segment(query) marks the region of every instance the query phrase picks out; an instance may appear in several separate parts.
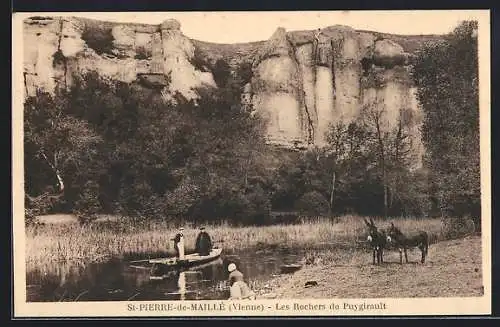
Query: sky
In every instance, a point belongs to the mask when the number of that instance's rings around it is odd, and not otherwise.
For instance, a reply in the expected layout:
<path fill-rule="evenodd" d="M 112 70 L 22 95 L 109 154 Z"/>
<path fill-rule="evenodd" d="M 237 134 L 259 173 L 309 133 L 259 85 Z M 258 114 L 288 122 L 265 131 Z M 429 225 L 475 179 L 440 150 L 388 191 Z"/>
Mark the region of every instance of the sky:
<path fill-rule="evenodd" d="M 47 13 L 43 15 L 72 16 L 77 16 L 117 22 L 130 22 L 150 24 L 159 24 L 164 20 L 170 18 L 177 19 L 181 24 L 182 33 L 191 38 L 203 41 L 219 43 L 233 43 L 258 41 L 268 39 L 278 27 L 284 27 L 287 31 L 298 30 L 310 30 L 335 25 L 346 25 L 359 29 L 388 33 L 409 35 L 428 34 L 443 34 L 452 31 L 460 21 L 468 19 L 478 19 L 487 15 L 488 11 L 471 10 L 467 11 L 459 10 L 415 10 L 413 11 L 313 11 L 269 12 L 130 12 L 114 13 L 110 12 L 94 13 Z"/>

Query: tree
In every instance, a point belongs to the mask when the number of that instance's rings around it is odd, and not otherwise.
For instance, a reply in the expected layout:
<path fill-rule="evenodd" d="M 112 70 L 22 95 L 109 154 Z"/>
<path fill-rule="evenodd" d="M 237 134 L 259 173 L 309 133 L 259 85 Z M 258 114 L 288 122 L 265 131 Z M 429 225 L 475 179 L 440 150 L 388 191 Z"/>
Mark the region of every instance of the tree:
<path fill-rule="evenodd" d="M 361 172 L 366 170 L 362 163 L 370 152 L 367 141 L 369 141 L 369 135 L 364 127 L 359 121 L 355 121 L 348 123 L 341 121 L 331 125 L 327 138 L 328 145 L 325 149 L 325 156 L 326 164 L 331 172 L 331 188 L 329 194 L 330 213 L 334 211 L 334 205 L 336 196 L 335 193 L 341 191 L 349 197 L 349 187 L 353 184 L 357 182 L 356 177 Z M 337 191 L 337 183 L 342 185 L 341 189 Z"/>
<path fill-rule="evenodd" d="M 298 154 L 296 159 L 290 162 L 284 160 L 272 179 L 274 183 L 272 195 L 274 208 L 283 211 L 291 209 L 290 204 L 300 202 L 305 195 L 311 193 L 320 194 L 328 208 L 326 213 L 330 215 L 334 214 L 351 213 L 357 211 L 372 215 L 378 209 L 374 206 L 365 206 L 366 202 L 373 191 L 374 180 L 373 176 L 373 147 L 368 143 L 370 136 L 361 121 L 355 121 L 348 123 L 340 121 L 331 125 L 327 138 L 327 146 L 319 148 L 313 148 Z"/>
<path fill-rule="evenodd" d="M 266 173 L 260 158 L 265 154 L 264 125 L 259 116 L 243 108 L 231 90 L 234 85 L 217 88 L 196 89 L 199 97 L 196 101 L 187 99 L 179 94 L 174 94 L 170 100 L 165 99 L 160 90 L 147 88 L 139 83 L 124 83 L 99 76 L 95 71 L 75 77 L 72 89 L 53 98 L 47 95 L 40 95 L 27 101 L 26 146 L 31 162 L 26 166 L 32 181 L 29 185 L 30 190 L 42 190 L 49 177 L 61 185 L 68 209 L 80 214 L 82 210 L 118 213 L 133 217 L 156 218 L 166 220 L 184 217 L 200 220 L 227 219 L 265 223 L 269 210 L 269 200 L 266 188 L 267 180 L 260 177 Z M 41 160 L 45 164 L 44 179 L 37 172 Z"/>
<path fill-rule="evenodd" d="M 253 116 L 231 98 L 226 96 L 226 89 L 206 89 L 198 90 L 200 97 L 195 106 L 190 101 L 178 109 L 184 116 L 184 120 L 192 123 L 193 127 L 187 136 L 186 144 L 190 144 L 193 152 L 186 162 L 186 174 L 198 182 L 200 198 L 212 199 L 215 194 L 232 197 L 238 193 L 246 194 L 251 185 L 250 178 L 251 174 L 257 171 L 259 163 L 257 159 L 264 145 L 263 132 L 263 125 L 258 116 Z M 217 206 L 217 201 L 211 201 L 212 205 Z M 206 209 L 207 217 L 210 210 Z"/>
<path fill-rule="evenodd" d="M 417 96 L 425 114 L 422 130 L 423 140 L 429 155 L 426 164 L 430 172 L 432 195 L 437 206 L 443 215 L 472 215 L 476 218 L 480 217 L 479 116 L 477 30 L 478 26 L 476 21 L 464 21 L 441 42 L 427 44 L 417 55 L 412 75 L 418 89 Z"/>
<path fill-rule="evenodd" d="M 391 215 L 399 215 L 409 211 L 407 198 L 413 196 L 421 196 L 416 194 L 409 195 L 410 184 L 415 182 L 411 179 L 416 176 L 414 163 L 419 155 L 416 151 L 413 133 L 416 123 L 413 110 L 409 108 L 399 108 L 397 120 L 393 122 L 388 116 L 387 108 L 383 100 L 378 98 L 362 108 L 361 124 L 365 139 L 364 143 L 365 157 L 373 162 L 379 168 L 378 173 L 382 187 L 383 205 L 383 214 L 385 218 Z"/>
<path fill-rule="evenodd" d="M 412 184 L 417 181 L 413 181 L 411 176 L 415 176 L 412 172 L 414 169 L 413 164 L 417 159 L 418 153 L 415 152 L 414 141 L 411 131 L 414 127 L 415 123 L 414 118 L 414 112 L 409 108 L 401 108 L 395 125 L 391 129 L 389 135 L 389 140 L 386 166 L 387 168 L 387 183 L 389 192 L 388 207 L 394 213 L 403 213 L 407 212 L 405 197 L 417 197 L 418 194 L 409 195 L 407 191 L 411 188 L 408 183 Z"/>
<path fill-rule="evenodd" d="M 387 110 L 383 100 L 377 99 L 376 101 L 365 106 L 362 111 L 363 120 L 365 127 L 368 131 L 372 139 L 366 140 L 369 142 L 374 142 L 381 173 L 381 178 L 383 190 L 383 216 L 387 218 L 389 205 L 388 200 L 389 185 L 388 176 L 388 164 L 390 136 L 390 128 L 386 118 Z"/>
<path fill-rule="evenodd" d="M 102 138 L 84 121 L 68 114 L 68 103 L 66 94 L 59 94 L 55 96 L 42 92 L 37 92 L 36 96 L 27 99 L 24 106 L 24 139 L 26 160 L 25 165 L 27 180 L 26 194 L 28 199 L 28 206 L 41 206 L 40 200 L 47 199 L 52 203 L 38 214 L 44 212 L 63 199 L 71 201 L 71 191 L 82 186 L 83 180 L 78 178 L 84 176 L 87 181 L 92 175 L 91 171 L 97 170 L 96 159 L 99 155 L 99 148 L 102 143 Z M 42 176 L 35 176 L 40 170 L 37 166 L 45 167 Z M 55 195 L 50 191 L 39 191 L 56 189 Z"/>
<path fill-rule="evenodd" d="M 137 133 L 139 117 L 139 108 L 141 103 L 151 102 L 151 90 L 141 88 L 135 84 L 129 84 L 116 81 L 100 76 L 95 70 L 81 75 L 74 76 L 74 82 L 70 91 L 67 96 L 69 114 L 87 122 L 101 137 L 104 141 L 101 147 L 101 156 L 99 162 L 102 168 L 97 174 L 99 189 L 99 200 L 105 212 L 112 213 L 116 210 L 122 211 L 127 201 L 120 199 L 121 195 L 130 193 L 131 184 L 135 177 L 131 170 L 136 167 L 135 162 L 145 157 L 134 153 L 138 149 L 135 136 Z"/>

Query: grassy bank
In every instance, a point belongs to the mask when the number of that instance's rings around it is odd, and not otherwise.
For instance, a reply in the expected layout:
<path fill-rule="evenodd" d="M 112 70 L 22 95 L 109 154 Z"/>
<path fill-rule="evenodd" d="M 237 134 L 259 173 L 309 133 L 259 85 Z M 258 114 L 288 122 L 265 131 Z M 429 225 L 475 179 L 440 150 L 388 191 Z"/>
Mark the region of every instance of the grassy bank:
<path fill-rule="evenodd" d="M 116 220 L 111 222 L 99 222 L 84 226 L 74 223 L 47 224 L 39 227 L 27 227 L 26 236 L 26 257 L 28 268 L 59 262 L 87 263 L 105 260 L 114 257 L 129 259 L 147 258 L 153 256 L 173 253 L 173 244 L 171 240 L 177 230 L 165 222 L 148 222 L 134 223 L 129 220 Z M 295 225 L 281 225 L 257 227 L 233 227 L 226 224 L 205 226 L 217 245 L 223 247 L 226 253 L 234 250 L 255 247 L 299 247 L 314 250 L 330 245 L 342 248 L 352 248 L 363 244 L 366 236 L 366 229 L 362 217 L 352 216 L 344 216 L 333 223 L 326 219 L 320 219 Z M 394 221 L 405 233 L 423 229 L 428 232 L 434 240 L 440 239 L 442 224 L 439 219 L 407 219 Z M 198 232 L 195 226 L 185 225 L 185 234 L 188 250 L 194 248 L 194 241 Z M 387 228 L 390 222 L 374 219 L 379 228 Z"/>
<path fill-rule="evenodd" d="M 267 282 L 250 282 L 261 298 L 339 298 L 421 297 L 480 296 L 484 293 L 483 284 L 481 248 L 481 236 L 471 236 L 461 239 L 445 241 L 431 245 L 427 259 L 424 264 L 419 264 L 420 252 L 415 250 L 409 252 L 410 264 L 399 265 L 399 251 L 387 251 L 384 257 L 386 262 L 381 265 L 371 265 L 371 254 L 364 251 L 346 251 L 326 250 L 314 263 L 304 266 L 301 270 L 289 275 L 281 275 Z M 317 281 L 317 286 L 306 288 L 304 284 L 308 281 Z"/>

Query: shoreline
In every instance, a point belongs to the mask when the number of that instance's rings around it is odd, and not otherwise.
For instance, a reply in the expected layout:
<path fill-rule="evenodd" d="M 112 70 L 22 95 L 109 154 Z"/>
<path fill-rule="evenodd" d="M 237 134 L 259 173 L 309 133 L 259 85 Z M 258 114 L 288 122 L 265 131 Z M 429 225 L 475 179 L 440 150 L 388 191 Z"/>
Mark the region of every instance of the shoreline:
<path fill-rule="evenodd" d="M 409 263 L 399 264 L 399 251 L 388 251 L 384 256 L 385 263 L 381 265 L 373 265 L 371 261 L 371 254 L 363 251 L 355 251 L 349 256 L 341 259 L 337 262 L 330 262 L 304 266 L 293 274 L 280 275 L 267 282 L 268 287 L 260 294 L 259 298 L 285 299 L 292 298 L 340 298 L 429 297 L 483 296 L 484 292 L 481 256 L 481 236 L 466 236 L 468 237 L 452 240 L 444 240 L 434 244 L 429 249 L 429 255 L 424 264 L 419 263 L 419 251 L 408 251 Z M 311 287 L 304 287 L 307 281 L 315 281 L 319 285 Z"/>
<path fill-rule="evenodd" d="M 275 236 L 274 242 L 260 243 L 255 239 L 252 246 L 245 242 L 239 242 L 240 248 L 233 251 L 232 247 L 224 248 L 224 253 L 228 255 L 247 249 L 263 255 L 269 255 L 298 250 L 300 254 L 295 261 L 302 267 L 293 273 L 283 273 L 275 272 L 260 277 L 250 275 L 246 279 L 249 285 L 257 293 L 257 299 L 352 298 L 416 297 L 479 296 L 483 294 L 482 282 L 481 237 L 476 234 L 449 240 L 437 237 L 431 243 L 425 264 L 419 264 L 420 253 L 416 248 L 407 252 L 411 263 L 400 265 L 398 249 L 387 249 L 384 253 L 384 265 L 373 265 L 371 251 L 351 230 L 346 233 L 347 222 L 353 223 L 348 219 L 328 227 L 334 230 L 343 227 L 343 234 L 338 231 L 335 238 L 320 242 L 300 243 L 303 231 L 325 229 L 326 224 L 316 223 L 277 227 L 271 230 L 267 227 L 251 227 L 247 228 L 229 227 L 225 230 L 212 230 L 219 236 L 223 231 L 241 241 L 241 233 L 252 231 L 260 235 L 266 231 L 271 240 Z M 26 273 L 41 272 L 59 277 L 63 280 L 76 269 L 86 269 L 86 262 L 65 261 L 65 263 L 48 260 L 43 262 L 32 261 L 27 265 Z M 437 221 L 407 220 L 405 229 L 422 227 L 422 223 L 428 225 Z M 275 230 L 295 231 L 293 238 L 284 239 L 286 233 L 274 234 Z M 109 260 L 127 261 L 122 254 L 110 255 Z M 318 283 L 311 287 L 304 287 L 308 281 Z M 102 237 L 103 229 L 93 235 Z M 109 232 L 103 235 L 115 239 Z M 121 236 L 127 237 L 132 235 L 127 233 Z M 152 256 L 150 252 L 142 256 Z M 165 231 L 156 231 L 163 235 Z M 315 234 L 316 240 L 320 234 Z"/>

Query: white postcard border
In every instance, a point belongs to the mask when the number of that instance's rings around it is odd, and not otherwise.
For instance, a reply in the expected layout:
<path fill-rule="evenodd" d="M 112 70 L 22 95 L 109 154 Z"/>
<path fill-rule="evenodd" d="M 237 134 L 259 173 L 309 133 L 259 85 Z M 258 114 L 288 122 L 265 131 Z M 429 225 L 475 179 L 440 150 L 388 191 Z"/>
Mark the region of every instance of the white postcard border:
<path fill-rule="evenodd" d="M 330 316 L 343 315 L 347 316 L 426 315 L 476 315 L 491 314 L 491 187 L 490 128 L 490 54 L 490 10 L 460 10 L 463 14 L 479 21 L 479 63 L 481 152 L 482 232 L 482 274 L 484 286 L 484 293 L 483 297 L 427 298 L 328 299 L 297 299 L 242 301 L 143 301 L 121 302 L 84 302 L 32 303 L 26 302 L 24 199 L 23 107 L 22 85 L 23 63 L 23 52 L 22 23 L 23 19 L 37 13 L 14 13 L 12 20 L 13 41 L 12 60 L 13 85 L 12 131 L 12 155 L 13 235 L 14 317 L 116 317 L 139 316 L 145 317 L 209 316 Z M 360 311 L 344 308 L 345 303 L 350 305 L 366 303 L 373 305 L 384 302 L 386 309 Z M 294 304 L 307 305 L 325 305 L 325 310 L 293 310 Z M 206 303 L 208 310 L 174 309 L 182 303 L 191 308 L 192 304 Z M 263 309 L 233 310 L 227 309 L 236 304 L 262 306 Z M 42 13 L 46 15 L 78 15 L 78 13 Z M 278 310 L 284 306 L 289 305 L 292 309 Z M 225 310 L 217 310 L 217 306 L 224 306 Z M 370 15 L 376 15 L 376 11 L 370 11 Z M 448 10 L 441 10 L 444 16 Z"/>

